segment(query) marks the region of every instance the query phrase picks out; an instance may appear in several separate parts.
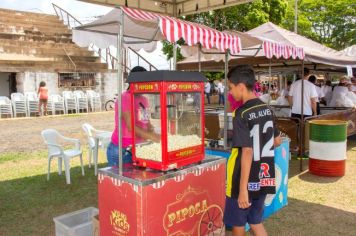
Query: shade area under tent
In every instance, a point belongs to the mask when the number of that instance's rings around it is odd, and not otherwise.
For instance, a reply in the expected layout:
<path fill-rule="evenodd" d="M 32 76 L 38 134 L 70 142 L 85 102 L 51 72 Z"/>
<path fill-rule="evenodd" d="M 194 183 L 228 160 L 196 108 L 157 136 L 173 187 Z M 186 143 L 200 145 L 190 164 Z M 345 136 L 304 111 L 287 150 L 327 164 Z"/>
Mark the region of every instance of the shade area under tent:
<path fill-rule="evenodd" d="M 342 73 L 346 73 L 346 66 L 356 67 L 356 58 L 326 47 L 307 38 L 281 28 L 269 22 L 262 25 L 245 33 L 237 32 L 228 32 L 234 33 L 240 36 L 243 45 L 245 44 L 243 39 L 254 38 L 254 45 L 246 43 L 246 47 L 242 46 L 242 51 L 239 55 L 227 57 L 216 51 L 212 50 L 203 50 L 198 47 L 189 47 L 182 46 L 182 55 L 187 58 L 177 64 L 178 69 L 184 70 L 225 71 L 226 74 L 227 69 L 240 64 L 249 64 L 254 66 L 257 71 L 266 74 L 270 79 L 275 71 L 284 72 L 290 71 L 303 73 L 303 68 L 308 66 L 311 70 L 320 71 Z M 342 109 L 338 108 L 331 108 L 340 111 L 334 114 L 329 114 L 321 116 L 317 116 L 307 119 L 339 119 L 354 122 L 356 122 L 356 118 L 351 108 Z M 302 153 L 305 149 L 304 142 L 308 140 L 307 124 L 305 133 L 303 127 L 299 128 L 300 132 L 293 135 L 296 138 L 300 136 L 299 149 Z M 301 49 L 303 53 L 293 55 L 289 57 L 285 50 L 286 46 Z M 290 124 L 294 124 L 294 121 L 286 122 L 286 118 L 281 118 L 281 125 L 286 129 Z M 351 126 L 348 129 L 348 136 L 356 133 L 355 127 Z M 298 120 L 300 125 L 304 126 L 304 116 L 302 120 Z M 225 122 L 224 137 L 226 137 L 226 128 L 227 126 Z M 300 169 L 303 169 L 301 158 L 300 165 Z M 289 108 L 289 106 L 282 107 L 278 108 Z M 302 86 L 302 94 L 304 90 L 304 86 Z M 298 58 L 296 55 L 302 55 Z M 301 102 L 303 105 L 303 96 Z M 305 145 L 308 146 L 307 141 Z"/>

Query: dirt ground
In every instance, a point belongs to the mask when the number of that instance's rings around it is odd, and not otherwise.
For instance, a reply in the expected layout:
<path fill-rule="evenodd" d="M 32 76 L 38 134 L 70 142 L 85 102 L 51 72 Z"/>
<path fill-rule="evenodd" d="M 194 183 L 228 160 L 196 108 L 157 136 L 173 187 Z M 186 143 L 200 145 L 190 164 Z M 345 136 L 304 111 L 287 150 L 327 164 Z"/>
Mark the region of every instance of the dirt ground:
<path fill-rule="evenodd" d="M 114 126 L 114 112 L 100 112 L 98 113 L 84 113 L 76 115 L 62 116 L 52 116 L 40 117 L 22 118 L 0 119 L 0 153 L 23 152 L 31 152 L 46 149 L 46 148 L 41 137 L 41 131 L 45 129 L 52 128 L 57 130 L 65 136 L 82 139 L 81 140 L 82 145 L 86 143 L 84 132 L 81 127 L 83 123 L 88 123 L 98 129 L 112 131 Z"/>

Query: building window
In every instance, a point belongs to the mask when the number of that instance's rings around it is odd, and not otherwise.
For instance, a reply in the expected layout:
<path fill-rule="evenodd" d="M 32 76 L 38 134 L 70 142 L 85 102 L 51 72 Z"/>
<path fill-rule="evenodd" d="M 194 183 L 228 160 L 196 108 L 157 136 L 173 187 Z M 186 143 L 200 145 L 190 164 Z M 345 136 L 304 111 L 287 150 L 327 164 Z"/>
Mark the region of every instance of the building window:
<path fill-rule="evenodd" d="M 91 88 L 95 86 L 95 73 L 94 73 L 75 72 L 71 73 L 59 73 L 58 79 L 58 83 L 59 87 L 66 88 Z"/>

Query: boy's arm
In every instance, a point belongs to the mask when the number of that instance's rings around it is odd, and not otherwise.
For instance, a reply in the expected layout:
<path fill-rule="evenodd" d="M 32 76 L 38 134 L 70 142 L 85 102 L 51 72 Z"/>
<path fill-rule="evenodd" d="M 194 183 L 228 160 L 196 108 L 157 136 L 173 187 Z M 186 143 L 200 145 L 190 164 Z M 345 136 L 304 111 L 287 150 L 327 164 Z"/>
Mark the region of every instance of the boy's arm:
<path fill-rule="evenodd" d="M 240 208 L 244 209 L 249 207 L 250 205 L 248 193 L 248 184 L 250 173 L 252 163 L 253 153 L 253 149 L 249 147 L 243 147 L 242 149 L 241 164 L 241 172 L 240 185 L 238 201 L 239 208 Z"/>
<path fill-rule="evenodd" d="M 274 138 L 274 147 L 277 147 L 281 145 L 282 141 L 281 137 L 280 136 L 279 134 L 278 136 Z"/>

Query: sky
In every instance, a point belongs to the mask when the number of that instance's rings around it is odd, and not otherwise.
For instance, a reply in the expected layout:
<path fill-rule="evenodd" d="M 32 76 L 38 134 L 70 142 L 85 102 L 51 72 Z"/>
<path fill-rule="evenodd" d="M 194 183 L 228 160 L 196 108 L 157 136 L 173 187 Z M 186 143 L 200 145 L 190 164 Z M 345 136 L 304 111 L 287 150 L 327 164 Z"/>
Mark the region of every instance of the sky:
<path fill-rule="evenodd" d="M 0 0 L 0 8 L 12 9 L 15 10 L 35 12 L 38 13 L 55 14 L 52 4 L 53 3 L 57 5 L 63 9 L 67 11 L 83 23 L 88 23 L 109 12 L 112 8 L 102 6 L 93 4 L 86 3 L 74 0 Z M 149 59 L 150 62 L 159 69 L 169 69 L 169 64 L 165 58 L 165 55 L 161 51 L 162 45 L 159 43 L 156 50 L 151 53 L 147 53 L 142 50 L 139 52 L 144 58 Z M 134 65 L 136 60 L 132 57 L 132 64 Z"/>

